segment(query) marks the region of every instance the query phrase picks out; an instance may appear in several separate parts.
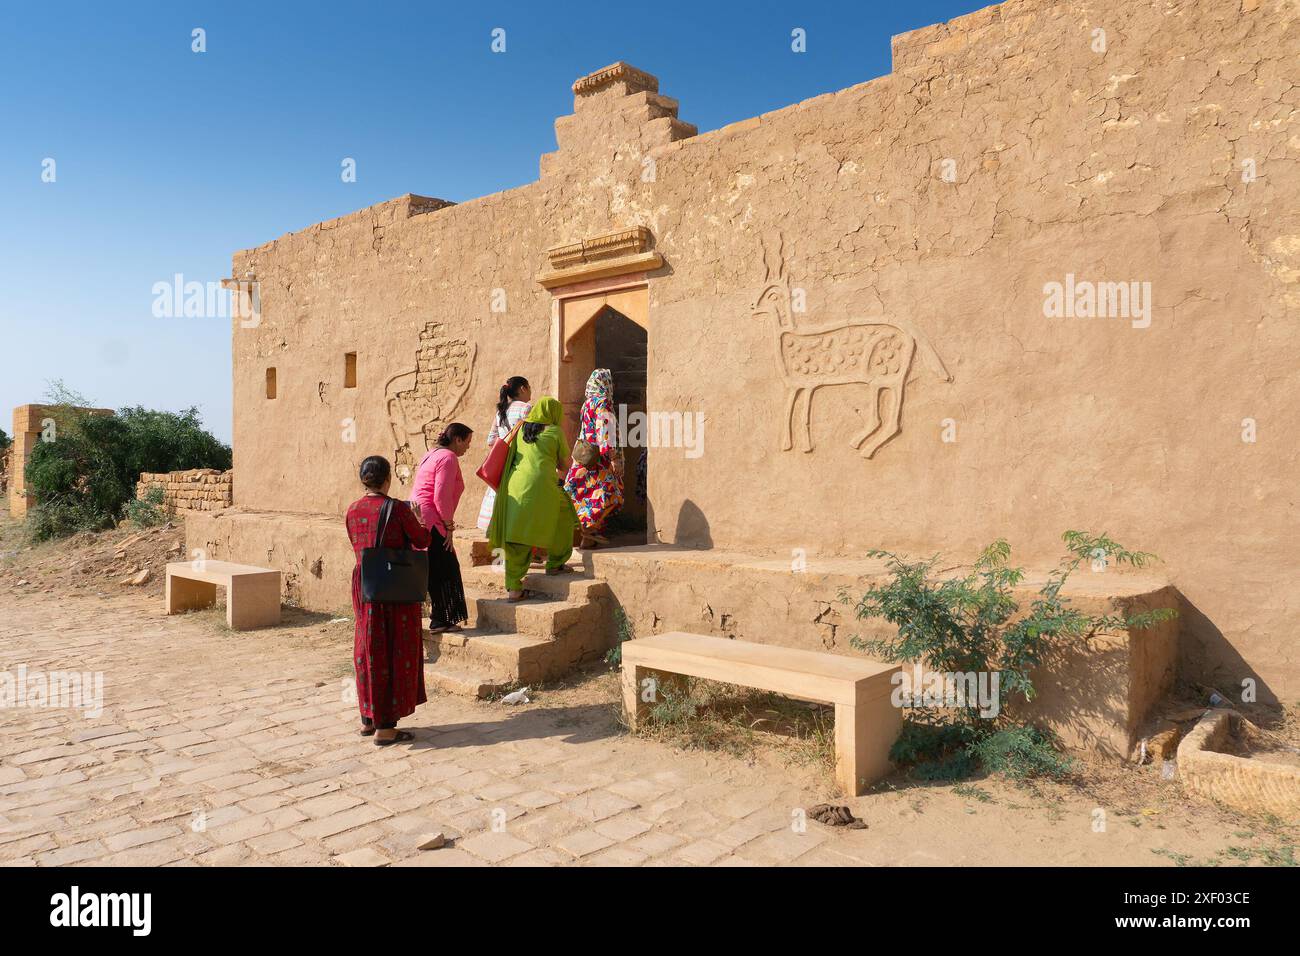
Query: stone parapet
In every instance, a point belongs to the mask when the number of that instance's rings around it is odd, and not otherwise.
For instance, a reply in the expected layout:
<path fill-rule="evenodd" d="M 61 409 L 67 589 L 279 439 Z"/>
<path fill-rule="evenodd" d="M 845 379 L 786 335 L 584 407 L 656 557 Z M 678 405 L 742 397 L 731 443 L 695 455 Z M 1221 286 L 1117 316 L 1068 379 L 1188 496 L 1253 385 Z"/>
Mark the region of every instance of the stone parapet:
<path fill-rule="evenodd" d="M 214 511 L 230 507 L 232 503 L 233 483 L 233 470 L 221 471 L 213 469 L 196 469 L 166 473 L 142 473 L 137 484 L 136 497 L 142 500 L 152 488 L 159 487 L 163 489 L 165 509 L 170 512 Z"/>

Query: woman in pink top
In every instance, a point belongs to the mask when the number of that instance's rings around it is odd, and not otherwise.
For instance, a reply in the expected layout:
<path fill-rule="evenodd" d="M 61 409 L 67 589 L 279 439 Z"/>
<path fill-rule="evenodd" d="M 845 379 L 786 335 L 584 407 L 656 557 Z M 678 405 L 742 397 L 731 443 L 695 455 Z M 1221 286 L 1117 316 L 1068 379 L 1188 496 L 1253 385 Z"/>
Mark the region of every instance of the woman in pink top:
<path fill-rule="evenodd" d="M 470 447 L 473 431 L 464 424 L 452 423 L 445 428 L 437 440 L 437 446 L 423 457 L 418 466 L 412 487 L 411 500 L 425 527 L 429 529 L 431 541 L 429 548 L 429 591 L 431 604 L 430 627 L 433 633 L 460 630 L 468 615 L 460 570 L 453 543 L 454 516 L 465 486 L 458 461 Z"/>

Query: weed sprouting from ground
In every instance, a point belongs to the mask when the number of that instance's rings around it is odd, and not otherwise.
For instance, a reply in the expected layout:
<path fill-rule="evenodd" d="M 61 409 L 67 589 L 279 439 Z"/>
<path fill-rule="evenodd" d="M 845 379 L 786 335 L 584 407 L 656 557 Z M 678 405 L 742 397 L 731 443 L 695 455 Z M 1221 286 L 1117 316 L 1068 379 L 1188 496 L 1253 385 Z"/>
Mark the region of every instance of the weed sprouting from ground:
<path fill-rule="evenodd" d="M 605 661 L 614 668 L 622 665 L 622 644 L 635 638 L 634 627 L 623 608 L 617 608 L 614 612 L 616 627 L 616 645 L 605 654 Z"/>

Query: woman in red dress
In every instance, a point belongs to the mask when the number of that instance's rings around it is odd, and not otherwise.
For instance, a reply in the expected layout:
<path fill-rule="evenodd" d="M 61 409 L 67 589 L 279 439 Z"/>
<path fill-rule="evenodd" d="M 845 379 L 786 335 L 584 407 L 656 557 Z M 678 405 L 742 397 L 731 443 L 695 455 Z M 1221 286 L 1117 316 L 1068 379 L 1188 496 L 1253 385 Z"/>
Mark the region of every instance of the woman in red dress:
<path fill-rule="evenodd" d="M 357 691 L 363 736 L 374 736 L 377 747 L 414 739 L 410 732 L 396 730 L 397 720 L 412 714 L 426 699 L 423 671 L 422 604 L 371 603 L 363 601 L 360 578 L 360 557 L 362 549 L 375 546 L 424 549 L 430 545 L 430 535 L 406 502 L 387 498 L 391 480 L 391 465 L 384 457 L 370 456 L 361 463 L 360 478 L 368 493 L 349 507 L 345 523 L 358 561 L 352 577 L 352 599 L 355 619 L 354 658 Z M 382 544 L 375 543 L 382 505 L 391 499 L 393 506 Z"/>

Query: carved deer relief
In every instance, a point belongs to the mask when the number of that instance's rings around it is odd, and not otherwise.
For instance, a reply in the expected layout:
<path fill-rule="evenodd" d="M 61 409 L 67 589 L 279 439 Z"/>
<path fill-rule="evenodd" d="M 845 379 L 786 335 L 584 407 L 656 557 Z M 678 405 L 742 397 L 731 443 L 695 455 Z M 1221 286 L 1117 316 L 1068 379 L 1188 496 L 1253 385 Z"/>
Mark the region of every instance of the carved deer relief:
<path fill-rule="evenodd" d="M 865 428 L 849 440 L 869 460 L 877 450 L 899 433 L 904 393 L 914 356 L 919 350 L 925 363 L 942 382 L 953 380 L 936 351 L 919 331 L 905 320 L 855 319 L 837 323 L 814 324 L 792 312 L 790 281 L 784 257 L 784 241 L 781 233 L 773 233 L 763 241 L 764 286 L 752 308 L 753 317 L 775 320 L 774 339 L 777 365 L 786 387 L 780 449 L 791 450 L 796 428 L 803 452 L 811 452 L 811 401 L 818 388 L 834 385 L 866 385 L 872 389 Z M 882 419 L 881 398 L 889 397 L 887 412 Z"/>

